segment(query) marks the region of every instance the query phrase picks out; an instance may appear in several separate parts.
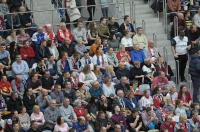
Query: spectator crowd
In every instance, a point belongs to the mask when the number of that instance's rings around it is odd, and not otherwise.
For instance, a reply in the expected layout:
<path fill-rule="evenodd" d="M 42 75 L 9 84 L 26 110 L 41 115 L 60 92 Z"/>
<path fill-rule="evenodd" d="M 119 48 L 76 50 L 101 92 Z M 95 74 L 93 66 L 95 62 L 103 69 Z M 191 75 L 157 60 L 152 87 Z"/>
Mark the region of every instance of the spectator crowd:
<path fill-rule="evenodd" d="M 124 15 L 124 22 L 119 24 L 116 20 L 114 16 L 108 17 L 108 6 L 102 6 L 102 12 L 104 17 L 100 18 L 99 23 L 94 21 L 86 24 L 81 19 L 75 20 L 76 24 L 73 26 L 66 25 L 67 18 L 62 20 L 57 31 L 54 31 L 52 25 L 48 24 L 38 27 L 33 22 L 32 15 L 23 0 L 0 0 L 0 93 L 0 132 L 40 132 L 44 131 L 63 132 L 136 132 L 144 131 L 173 132 L 198 132 L 200 127 L 200 91 L 200 42 L 198 20 L 200 16 L 200 8 L 197 14 L 191 19 L 187 10 L 185 16 L 181 17 L 184 24 L 180 29 L 178 36 L 173 36 L 171 43 L 173 56 L 180 64 L 180 79 L 183 83 L 178 88 L 172 78 L 175 74 L 159 52 L 153 41 L 148 39 L 144 32 L 142 27 L 135 28 L 128 15 Z M 189 89 L 185 75 L 188 54 L 190 58 L 189 71 L 192 78 L 194 93 Z M 93 20 L 93 15 L 96 7 L 88 8 L 91 13 L 88 20 Z M 168 5 L 176 6 L 173 2 L 178 0 L 168 0 Z M 120 43 L 118 47 L 110 44 L 114 41 Z M 95 5 L 88 0 L 88 4 Z M 105 4 L 108 0 L 101 0 Z M 179 18 L 182 13 L 178 13 Z M 8 31 L 3 29 L 13 29 Z"/>

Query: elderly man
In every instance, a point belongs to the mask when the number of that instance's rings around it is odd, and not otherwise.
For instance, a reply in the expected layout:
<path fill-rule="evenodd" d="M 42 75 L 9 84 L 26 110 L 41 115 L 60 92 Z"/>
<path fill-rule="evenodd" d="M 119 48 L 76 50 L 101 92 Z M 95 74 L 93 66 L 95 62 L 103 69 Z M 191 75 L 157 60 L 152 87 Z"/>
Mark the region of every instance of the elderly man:
<path fill-rule="evenodd" d="M 99 98 L 103 93 L 103 91 L 101 87 L 100 86 L 98 81 L 94 81 L 92 84 L 92 86 L 89 90 L 91 96 L 94 97 Z"/>
<path fill-rule="evenodd" d="M 148 44 L 148 41 L 146 35 L 144 33 L 143 29 L 140 27 L 137 28 L 137 33 L 133 38 L 133 44 L 138 44 L 140 48 L 141 49 L 146 48 Z"/>
<path fill-rule="evenodd" d="M 73 123 L 74 122 L 78 119 L 77 118 L 76 114 L 73 109 L 74 108 L 70 105 L 70 101 L 69 98 L 64 98 L 63 101 L 63 105 L 60 107 L 59 107 L 61 115 L 64 119 L 64 121 L 69 125 L 67 126 L 72 127 Z"/>
<path fill-rule="evenodd" d="M 129 79 L 125 76 L 122 76 L 120 80 L 120 83 L 116 85 L 115 84 L 116 93 L 118 90 L 122 90 L 126 95 L 129 91 L 130 85 L 129 83 Z"/>
<path fill-rule="evenodd" d="M 140 49 L 140 45 L 139 44 L 134 44 L 133 47 L 134 48 L 130 51 L 131 63 L 135 62 L 133 61 L 138 61 L 142 63 L 144 62 L 145 56 L 143 49 Z"/>
<path fill-rule="evenodd" d="M 46 108 L 44 112 L 45 121 L 46 121 L 44 126 L 49 129 L 52 130 L 53 130 L 54 127 L 56 123 L 58 116 L 60 116 L 60 112 L 56 105 L 57 105 L 56 102 L 56 100 L 51 100 L 49 107 Z"/>
<path fill-rule="evenodd" d="M 149 40 L 148 43 L 148 47 L 145 48 L 144 51 L 145 56 L 151 59 L 152 62 L 153 60 L 153 62 L 160 56 L 159 53 L 158 49 L 156 47 L 155 49 L 154 42 L 151 40 Z"/>

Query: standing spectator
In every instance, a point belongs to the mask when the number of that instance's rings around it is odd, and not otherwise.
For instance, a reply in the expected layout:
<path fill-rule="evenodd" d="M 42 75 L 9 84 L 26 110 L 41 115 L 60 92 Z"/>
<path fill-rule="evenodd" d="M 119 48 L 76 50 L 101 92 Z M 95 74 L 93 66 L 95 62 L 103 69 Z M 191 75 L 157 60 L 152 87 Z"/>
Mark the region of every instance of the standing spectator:
<path fill-rule="evenodd" d="M 108 18 L 109 2 L 108 0 L 100 0 L 101 8 L 103 16 L 103 17 Z"/>
<path fill-rule="evenodd" d="M 179 61 L 179 67 L 178 67 L 180 72 L 178 76 L 180 76 L 181 81 L 186 81 L 184 74 L 185 74 L 185 70 L 188 58 L 188 50 L 192 47 L 190 46 L 192 45 L 188 46 L 188 37 L 185 36 L 185 34 L 184 30 L 180 30 L 179 32 L 179 36 L 176 36 L 176 37 L 172 39 L 172 44 L 171 42 L 172 48 L 172 52 L 175 59 L 175 60 Z"/>
<path fill-rule="evenodd" d="M 138 44 L 141 50 L 142 49 L 149 47 L 148 46 L 148 41 L 146 35 L 144 33 L 143 29 L 140 27 L 137 28 L 137 33 L 136 34 L 133 38 L 133 44 Z"/>
<path fill-rule="evenodd" d="M 88 21 L 92 21 L 95 13 L 95 8 L 96 4 L 95 0 L 87 0 L 87 5 L 88 7 L 87 8 L 89 15 Z"/>
<path fill-rule="evenodd" d="M 133 24 L 132 24 L 129 16 L 127 15 L 125 15 L 124 18 L 124 24 L 123 22 L 120 26 L 120 32 L 123 34 L 121 35 L 125 35 L 125 32 L 128 32 L 129 33 L 131 37 L 135 34 L 135 32 Z"/>
<path fill-rule="evenodd" d="M 44 112 L 45 122 L 46 120 L 45 125 L 45 127 L 51 130 L 53 129 L 56 124 L 56 121 L 57 119 L 60 115 L 59 109 L 56 107 L 56 100 L 51 100 L 49 107 L 46 108 Z"/>
<path fill-rule="evenodd" d="M 179 0 L 168 0 L 167 3 L 168 8 L 170 12 L 177 12 L 181 10 L 181 1 Z"/>
<path fill-rule="evenodd" d="M 24 80 L 28 79 L 29 68 L 27 62 L 23 60 L 22 59 L 21 55 L 17 55 L 16 57 L 16 61 L 13 62 L 12 66 L 12 70 L 14 75 L 22 75 L 23 79 L 26 79 Z"/>
<path fill-rule="evenodd" d="M 193 85 L 193 101 L 197 103 L 200 103 L 200 93 L 199 89 L 200 85 L 199 78 L 200 80 L 200 71 L 199 73 L 200 69 L 200 51 L 199 49 L 198 53 L 192 56 L 191 55 L 191 60 L 189 66 L 189 73 L 190 73 Z"/>

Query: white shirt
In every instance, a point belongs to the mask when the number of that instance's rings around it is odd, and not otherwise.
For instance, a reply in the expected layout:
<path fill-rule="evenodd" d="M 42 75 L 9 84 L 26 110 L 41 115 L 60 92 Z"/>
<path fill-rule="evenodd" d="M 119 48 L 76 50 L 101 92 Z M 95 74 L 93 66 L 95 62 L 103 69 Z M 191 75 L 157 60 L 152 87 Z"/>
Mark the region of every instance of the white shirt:
<path fill-rule="evenodd" d="M 125 47 L 132 47 L 133 46 L 133 42 L 132 38 L 128 38 L 124 37 L 121 39 L 121 45 L 123 45 Z"/>
<path fill-rule="evenodd" d="M 148 98 L 147 99 L 144 95 L 140 100 L 140 106 L 143 107 L 149 107 L 153 104 L 153 100 L 151 96 Z"/>
<path fill-rule="evenodd" d="M 181 40 L 179 36 L 176 36 L 174 39 L 176 43 L 175 48 L 176 54 L 178 55 L 182 55 L 187 54 L 187 49 L 188 41 L 188 37 L 184 36 L 185 37 Z"/>
<path fill-rule="evenodd" d="M 115 91 L 114 87 L 115 83 L 114 84 L 112 81 L 111 86 L 108 87 L 106 84 L 103 84 L 102 89 L 105 96 L 108 97 L 112 94 L 115 95 Z"/>

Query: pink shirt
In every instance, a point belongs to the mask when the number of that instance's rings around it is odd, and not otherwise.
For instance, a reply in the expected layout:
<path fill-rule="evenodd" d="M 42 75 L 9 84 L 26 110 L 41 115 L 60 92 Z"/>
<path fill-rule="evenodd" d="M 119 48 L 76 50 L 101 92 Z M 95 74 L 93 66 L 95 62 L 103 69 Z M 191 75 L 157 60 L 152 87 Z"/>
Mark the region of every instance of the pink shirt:
<path fill-rule="evenodd" d="M 33 121 L 33 120 L 37 122 L 37 125 L 43 125 L 45 121 L 44 116 L 42 112 L 39 112 L 39 114 L 33 113 L 31 115 L 31 121 Z"/>
<path fill-rule="evenodd" d="M 57 124 L 56 124 L 54 128 L 54 132 L 68 132 L 69 128 L 67 124 L 65 122 L 63 127 L 62 127 Z"/>

